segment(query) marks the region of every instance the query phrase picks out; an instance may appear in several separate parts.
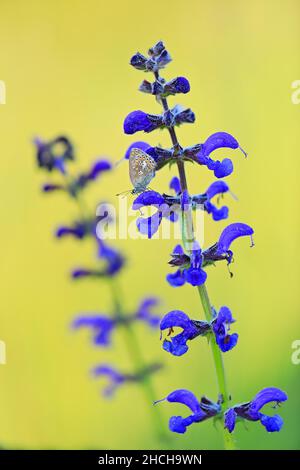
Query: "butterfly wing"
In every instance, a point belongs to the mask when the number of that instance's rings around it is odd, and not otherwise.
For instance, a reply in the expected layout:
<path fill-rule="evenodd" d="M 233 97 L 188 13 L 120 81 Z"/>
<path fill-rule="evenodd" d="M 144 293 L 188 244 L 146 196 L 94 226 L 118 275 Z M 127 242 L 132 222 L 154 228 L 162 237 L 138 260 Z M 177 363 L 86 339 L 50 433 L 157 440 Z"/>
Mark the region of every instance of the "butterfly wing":
<path fill-rule="evenodd" d="M 132 148 L 129 158 L 129 173 L 130 179 L 136 191 L 141 192 L 145 190 L 150 182 L 153 178 L 155 174 L 156 163 L 154 159 L 143 151 L 137 148 Z"/>

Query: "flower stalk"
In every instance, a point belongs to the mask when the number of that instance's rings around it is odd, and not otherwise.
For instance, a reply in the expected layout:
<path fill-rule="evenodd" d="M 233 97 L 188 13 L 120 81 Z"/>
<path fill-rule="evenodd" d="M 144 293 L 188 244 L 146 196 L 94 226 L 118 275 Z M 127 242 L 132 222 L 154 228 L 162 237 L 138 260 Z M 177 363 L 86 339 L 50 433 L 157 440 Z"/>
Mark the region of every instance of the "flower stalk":
<path fill-rule="evenodd" d="M 60 174 L 61 182 L 50 182 L 43 185 L 43 191 L 47 193 L 55 191 L 64 192 L 76 205 L 78 212 L 78 219 L 70 226 L 60 226 L 56 232 L 58 239 L 69 235 L 81 240 L 89 236 L 97 243 L 99 268 L 94 269 L 78 268 L 72 272 L 73 279 L 95 277 L 101 281 L 106 281 L 109 287 L 113 306 L 111 315 L 81 315 L 75 319 L 72 325 L 75 329 L 82 327 L 90 327 L 94 336 L 93 341 L 96 346 L 106 347 L 110 345 L 112 332 L 119 326 L 123 336 L 124 344 L 128 354 L 132 368 L 130 373 L 123 373 L 108 364 L 100 364 L 92 370 L 94 377 L 104 376 L 108 378 L 109 384 L 103 391 L 104 396 L 112 396 L 118 386 L 126 382 L 136 383 L 140 386 L 147 403 L 155 401 L 156 395 L 152 380 L 152 374 L 161 368 L 162 364 L 147 364 L 144 359 L 134 326 L 134 322 L 139 321 L 143 322 L 152 329 L 158 327 L 160 318 L 151 311 L 152 307 L 156 306 L 159 300 L 153 297 L 145 298 L 133 314 L 124 311 L 124 302 L 118 282 L 117 275 L 124 265 L 124 258 L 118 251 L 108 245 L 102 237 L 102 233 L 97 226 L 97 219 L 92 215 L 82 192 L 89 183 L 96 180 L 102 172 L 112 169 L 109 161 L 104 159 L 96 161 L 89 170 L 74 176 L 70 173 L 66 163 L 70 160 L 75 160 L 73 146 L 68 138 L 61 136 L 47 142 L 36 139 L 38 166 L 49 172 L 56 171 Z M 160 441 L 165 439 L 165 434 L 161 412 L 158 408 L 146 407 L 150 412 L 155 437 Z M 105 203 L 104 217 L 107 223 L 111 223 L 112 219 L 107 210 Z M 54 151 L 59 143 L 60 151 L 59 155 Z"/>
<path fill-rule="evenodd" d="M 187 417 L 172 416 L 169 421 L 169 429 L 173 432 L 181 434 L 185 433 L 190 425 L 212 418 L 221 424 L 225 449 L 235 449 L 233 434 L 237 420 L 260 421 L 268 432 L 279 432 L 283 424 L 283 420 L 279 415 L 269 416 L 260 411 L 268 403 L 273 402 L 277 405 L 286 400 L 288 396 L 282 391 L 274 387 L 263 388 L 250 402 L 232 406 L 227 386 L 222 353 L 228 352 L 237 345 L 239 334 L 230 332 L 231 326 L 235 321 L 228 306 L 223 306 L 217 311 L 209 300 L 206 284 L 208 274 L 205 270 L 219 261 L 227 261 L 228 268 L 233 260 L 232 242 L 241 237 L 250 237 L 253 247 L 253 228 L 244 223 L 232 223 L 223 230 L 217 242 L 205 249 L 199 245 L 194 228 L 193 217 L 193 210 L 205 210 L 216 222 L 228 218 L 229 210 L 227 206 L 217 207 L 212 200 L 216 195 L 221 196 L 230 190 L 228 184 L 220 180 L 233 172 L 233 164 L 231 159 L 216 160 L 210 155 L 217 149 L 240 149 L 245 157 L 247 155 L 233 136 L 225 132 L 215 132 L 202 143 L 183 148 L 177 138 L 175 127 L 187 123 L 194 123 L 195 115 L 190 108 L 185 109 L 179 105 L 169 108 L 167 96 L 190 92 L 190 82 L 184 77 L 180 76 L 168 81 L 160 76 L 160 72 L 172 59 L 163 42 L 159 41 L 148 52 L 148 57 L 138 52 L 131 59 L 130 63 L 135 69 L 154 74 L 154 83 L 144 80 L 140 86 L 139 91 L 153 95 L 163 108 L 162 114 L 149 114 L 140 110 L 133 111 L 126 116 L 123 126 L 125 134 L 133 134 L 140 131 L 149 133 L 157 129 L 167 129 L 172 142 L 172 148 L 153 147 L 145 142 L 138 141 L 131 144 L 125 155 L 125 159 L 129 159 L 129 175 L 134 188 L 132 194 L 139 194 L 133 203 L 132 208 L 137 211 L 144 207 L 153 206 L 157 210 L 149 217 L 139 217 L 136 222 L 139 231 L 150 238 L 157 232 L 163 219 L 167 219 L 171 222 L 181 221 L 182 245 L 178 245 L 174 248 L 169 263 L 177 271 L 166 276 L 167 281 L 173 288 L 179 288 L 187 283 L 197 288 L 205 317 L 205 321 L 191 319 L 185 312 L 178 310 L 169 311 L 160 322 L 161 332 L 167 330 L 167 335 L 163 340 L 162 348 L 174 356 L 181 356 L 188 352 L 190 340 L 206 336 L 210 343 L 216 373 L 218 388 L 218 399 L 215 403 L 203 395 L 200 400 L 191 392 L 185 389 L 176 390 L 157 402 L 164 401 L 183 404 L 191 411 Z M 217 180 L 208 187 L 205 193 L 190 195 L 185 170 L 185 162 L 195 163 L 212 171 Z M 170 164 L 177 164 L 179 177 L 173 177 L 168 188 L 174 192 L 176 196 L 151 190 L 147 186 L 158 171 Z M 175 333 L 175 328 L 181 328 L 180 333 Z"/>
<path fill-rule="evenodd" d="M 216 373 L 217 381 L 219 390 L 219 394 L 222 398 L 222 409 L 226 410 L 229 404 L 230 397 L 227 388 L 225 368 L 222 356 L 217 344 L 214 336 L 210 334 L 210 341 L 212 356 Z M 182 238 L 183 246 L 188 250 L 192 245 L 195 240 L 195 236 L 193 226 L 193 216 L 191 207 L 188 207 L 187 210 L 181 210 L 182 232 Z M 197 287 L 199 294 L 203 310 L 207 321 L 210 322 L 213 320 L 213 314 L 206 286 L 207 285 L 203 284 Z M 182 160 L 178 159 L 177 164 L 181 188 L 182 192 L 188 191 L 188 187 L 184 163 Z M 230 450 L 235 449 L 235 446 L 233 437 L 224 427 L 223 432 L 224 448 Z M 180 146 L 174 126 L 170 126 L 168 130 L 172 141 L 173 149 L 175 152 Z M 164 111 L 168 113 L 169 109 L 167 98 L 163 98 L 161 99 Z M 154 73 L 156 80 L 160 80 L 159 72 Z"/>

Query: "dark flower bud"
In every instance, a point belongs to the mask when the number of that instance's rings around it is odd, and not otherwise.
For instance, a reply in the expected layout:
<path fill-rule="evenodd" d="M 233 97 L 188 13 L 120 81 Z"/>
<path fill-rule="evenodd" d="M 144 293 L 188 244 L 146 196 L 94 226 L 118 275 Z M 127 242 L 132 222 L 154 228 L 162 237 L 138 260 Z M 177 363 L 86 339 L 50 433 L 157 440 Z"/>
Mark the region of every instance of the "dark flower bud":
<path fill-rule="evenodd" d="M 188 81 L 185 77 L 178 77 L 174 79 L 165 84 L 164 89 L 164 93 L 166 96 L 169 95 L 174 95 L 180 93 L 187 94 L 190 90 L 190 85 Z"/>
<path fill-rule="evenodd" d="M 134 68 L 145 71 L 147 69 L 146 65 L 147 61 L 147 58 L 138 52 L 131 58 L 130 63 Z"/>
<path fill-rule="evenodd" d="M 151 48 L 150 48 L 148 52 L 150 56 L 154 56 L 155 57 L 160 55 L 165 49 L 165 47 L 163 41 L 159 41 Z"/>
<path fill-rule="evenodd" d="M 141 84 L 139 88 L 139 91 L 150 94 L 152 94 L 153 86 L 151 83 L 146 80 L 144 80 Z"/>
<path fill-rule="evenodd" d="M 179 125 L 183 123 L 194 123 L 195 121 L 195 115 L 191 109 L 189 108 L 175 114 L 175 121 L 176 125 Z"/>

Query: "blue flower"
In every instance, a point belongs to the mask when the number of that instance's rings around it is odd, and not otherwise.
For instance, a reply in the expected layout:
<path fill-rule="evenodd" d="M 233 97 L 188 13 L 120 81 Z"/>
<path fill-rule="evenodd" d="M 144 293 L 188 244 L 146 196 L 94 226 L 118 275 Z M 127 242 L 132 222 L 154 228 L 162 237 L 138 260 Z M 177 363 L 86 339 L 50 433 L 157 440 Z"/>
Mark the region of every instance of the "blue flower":
<path fill-rule="evenodd" d="M 228 207 L 226 206 L 219 208 L 210 201 L 217 195 L 222 195 L 229 191 L 229 186 L 223 181 L 216 181 L 210 185 L 204 194 L 199 194 L 191 196 L 191 200 L 192 208 L 195 209 L 200 205 L 204 207 L 204 209 L 208 214 L 212 214 L 213 220 L 217 221 L 222 220 L 228 217 Z M 181 188 L 180 181 L 178 177 L 173 177 L 170 184 L 170 188 L 174 190 L 177 195 L 181 194 Z M 184 203 L 188 206 L 188 200 Z M 187 196 L 187 193 L 184 195 Z"/>
<path fill-rule="evenodd" d="M 87 172 L 83 172 L 76 176 L 70 179 L 68 183 L 62 184 L 52 183 L 48 183 L 44 184 L 42 188 L 44 192 L 51 192 L 59 190 L 65 191 L 74 197 L 77 197 L 78 193 L 82 190 L 91 182 L 95 181 L 102 173 L 107 171 L 111 169 L 112 167 L 111 163 L 106 159 L 100 159 L 95 161 L 91 167 Z"/>
<path fill-rule="evenodd" d="M 260 421 L 263 426 L 265 427 L 268 432 L 277 432 L 281 430 L 283 423 L 282 418 L 278 415 L 270 416 L 266 415 L 260 411 L 265 405 L 271 402 L 275 402 L 275 406 L 277 406 L 288 399 L 287 395 L 279 389 L 274 387 L 269 387 L 262 390 L 256 395 L 252 401 L 231 407 L 230 409 L 225 412 L 225 428 L 227 428 L 230 433 L 234 430 L 237 417 L 251 421 Z"/>
<path fill-rule="evenodd" d="M 64 225 L 60 226 L 56 231 L 55 234 L 57 238 L 62 238 L 68 236 L 73 236 L 74 238 L 81 239 L 85 238 L 87 235 L 94 234 L 95 230 L 95 221 L 93 220 L 78 220 L 80 221 L 75 221 L 72 225 L 68 226 Z"/>
<path fill-rule="evenodd" d="M 37 160 L 38 166 L 50 172 L 55 169 L 60 171 L 63 175 L 65 172 L 65 162 L 70 161 L 75 159 L 73 145 L 67 137 L 63 136 L 59 136 L 54 139 L 47 142 L 37 138 L 33 141 L 37 149 Z"/>
<path fill-rule="evenodd" d="M 104 389 L 102 394 L 106 397 L 112 397 L 115 392 L 117 388 L 126 383 L 139 383 L 143 381 L 146 377 L 158 371 L 162 368 L 162 364 L 154 363 L 145 367 L 141 370 L 130 374 L 126 373 L 126 374 L 119 371 L 115 368 L 111 366 L 106 364 L 102 364 L 95 367 L 91 371 L 93 376 L 97 378 L 103 376 L 108 377 L 109 383 Z"/>
<path fill-rule="evenodd" d="M 210 200 L 217 195 L 222 195 L 229 191 L 229 186 L 223 181 L 216 181 L 210 185 L 206 192 L 207 197 L 207 201 L 204 202 L 205 210 L 209 213 L 207 214 L 212 214 L 213 220 L 216 221 L 222 220 L 227 218 L 229 210 L 227 206 L 224 206 L 220 208 L 216 207 Z"/>
<path fill-rule="evenodd" d="M 103 376 L 107 377 L 109 383 L 103 390 L 103 395 L 106 397 L 112 397 L 118 387 L 120 387 L 127 380 L 126 375 L 116 370 L 115 368 L 105 364 L 96 366 L 92 370 L 92 375 L 97 378 Z"/>
<path fill-rule="evenodd" d="M 193 413 L 184 418 L 181 416 L 171 416 L 169 423 L 169 429 L 173 432 L 182 434 L 186 432 L 188 426 L 194 423 L 198 423 L 215 416 L 221 413 L 221 406 L 219 403 L 215 403 L 203 396 L 199 402 L 193 393 L 184 389 L 179 389 L 171 393 L 165 398 L 156 402 L 167 401 L 170 403 L 178 403 L 186 405 L 191 411 Z"/>
<path fill-rule="evenodd" d="M 160 316 L 152 312 L 152 309 L 157 306 L 159 302 L 157 298 L 153 297 L 146 297 L 141 302 L 135 312 L 120 316 L 118 312 L 114 312 L 114 317 L 112 318 L 107 315 L 96 313 L 84 313 L 75 318 L 72 324 L 72 328 L 76 329 L 83 328 L 89 328 L 92 332 L 93 343 L 98 346 L 106 347 L 111 344 L 111 337 L 114 330 L 121 325 L 128 325 L 137 321 L 142 322 L 146 325 L 152 328 L 157 328 L 160 322 Z"/>
<path fill-rule="evenodd" d="M 210 325 L 206 322 L 196 321 L 192 320 L 183 312 L 179 310 L 175 310 L 166 314 L 161 321 L 160 326 L 161 332 L 168 328 L 169 332 L 169 339 L 165 339 L 163 342 L 163 349 L 168 352 L 176 356 L 180 356 L 184 354 L 188 351 L 188 347 L 187 342 L 195 338 L 200 335 L 203 336 L 210 330 Z M 175 327 L 182 328 L 182 332 L 174 336 L 170 336 Z"/>
<path fill-rule="evenodd" d="M 195 114 L 189 108 L 185 109 L 178 105 L 175 106 L 175 107 L 165 112 L 161 115 L 148 114 L 140 110 L 134 111 L 128 114 L 124 121 L 123 128 L 125 133 L 130 135 L 140 131 L 143 131 L 147 133 L 151 132 L 156 129 L 165 127 L 170 128 L 170 127 L 180 125 L 184 123 L 193 123 L 195 120 Z"/>
<path fill-rule="evenodd" d="M 159 302 L 157 298 L 153 297 L 149 297 L 144 299 L 139 306 L 136 313 L 135 314 L 135 318 L 144 322 L 153 328 L 157 328 L 160 322 L 160 316 L 158 315 L 153 314 L 152 309 L 152 308 L 157 306 Z"/>
<path fill-rule="evenodd" d="M 168 95 L 174 95 L 180 93 L 187 94 L 190 90 L 190 85 L 188 80 L 184 77 L 177 77 L 167 82 L 164 86 L 164 93 Z"/>
<path fill-rule="evenodd" d="M 198 286 L 204 284 L 207 278 L 207 274 L 202 268 L 203 257 L 201 248 L 195 243 L 190 255 L 186 255 L 180 245 L 177 245 L 173 251 L 172 256 L 172 260 L 168 263 L 174 266 L 179 266 L 179 269 L 173 274 L 168 274 L 166 278 L 169 284 L 174 287 L 178 287 L 183 285 L 187 282 L 193 286 Z"/>
<path fill-rule="evenodd" d="M 216 341 L 218 345 L 222 352 L 226 352 L 232 349 L 236 346 L 238 339 L 238 333 L 230 334 L 228 333 L 230 329 L 230 325 L 235 322 L 232 316 L 231 312 L 229 308 L 223 305 L 220 309 L 214 320 L 212 322 L 212 329 L 215 335 Z"/>
<path fill-rule="evenodd" d="M 162 195 L 153 190 L 149 190 L 142 193 L 134 200 L 132 207 L 133 210 L 140 210 L 144 207 L 148 206 L 152 206 L 157 208 L 157 212 L 150 216 L 145 218 L 143 217 L 139 217 L 136 222 L 137 227 L 140 233 L 147 235 L 149 239 L 156 233 L 162 221 L 163 217 L 167 218 L 172 221 L 176 220 L 176 217 L 174 217 L 174 212 L 175 208 L 171 209 L 172 204 Z"/>
<path fill-rule="evenodd" d="M 109 276 L 113 276 L 118 273 L 124 264 L 124 257 L 115 249 L 109 246 L 102 240 L 98 240 L 98 257 L 106 262 L 106 274 Z"/>
<path fill-rule="evenodd" d="M 80 174 L 75 178 L 71 182 L 68 186 L 68 189 L 71 194 L 76 197 L 77 193 L 85 188 L 89 183 L 94 181 L 104 172 L 111 170 L 112 166 L 110 162 L 106 159 L 100 159 L 95 161 L 89 170 Z"/>
<path fill-rule="evenodd" d="M 162 116 L 158 115 L 154 115 L 148 114 L 140 110 L 132 112 L 128 114 L 124 121 L 123 128 L 125 133 L 130 135 L 140 131 L 143 131 L 147 133 L 151 132 L 156 129 L 162 126 L 163 123 Z"/>
<path fill-rule="evenodd" d="M 97 238 L 98 246 L 98 258 L 105 263 L 104 264 L 103 268 L 82 268 L 80 267 L 73 270 L 71 274 L 74 279 L 79 279 L 89 277 L 113 277 L 120 271 L 124 264 L 125 260 L 122 254 L 115 249 L 111 247 L 102 240 Z"/>
<path fill-rule="evenodd" d="M 246 154 L 240 146 L 238 142 L 232 135 L 225 132 L 218 132 L 213 134 L 200 146 L 200 150 L 192 156 L 193 160 L 202 165 L 206 165 L 209 169 L 213 171 L 215 176 L 219 178 L 225 177 L 231 174 L 233 170 L 233 165 L 230 159 L 226 158 L 221 161 L 210 158 L 210 154 L 215 150 L 221 148 L 228 148 L 235 149 L 239 148 L 244 154 L 246 157 Z M 193 154 L 192 150 L 188 148 L 189 154 Z M 195 146 L 195 150 L 199 149 Z"/>
<path fill-rule="evenodd" d="M 83 314 L 74 319 L 72 324 L 72 328 L 76 329 L 83 328 L 88 328 L 92 330 L 93 343 L 98 346 L 106 347 L 111 344 L 111 335 L 118 321 L 102 314 Z"/>
<path fill-rule="evenodd" d="M 150 48 L 148 52 L 149 56 L 147 57 L 142 54 L 138 52 L 131 58 L 130 63 L 133 67 L 139 70 L 146 72 L 156 72 L 163 68 L 172 60 L 162 41 L 160 41 L 151 48 Z"/>
<path fill-rule="evenodd" d="M 204 266 L 212 264 L 216 261 L 221 260 L 226 260 L 229 265 L 232 261 L 233 253 L 230 249 L 232 242 L 237 238 L 245 236 L 249 236 L 251 240 L 251 246 L 254 245 L 252 236 L 254 231 L 249 225 L 242 223 L 234 223 L 227 226 L 222 232 L 220 236 L 219 241 L 203 252 Z"/>
<path fill-rule="evenodd" d="M 192 340 L 199 336 L 205 336 L 210 332 L 214 334 L 218 345 L 222 352 L 226 352 L 232 349 L 237 344 L 238 336 L 235 332 L 232 336 L 228 333 L 231 324 L 235 321 L 232 317 L 230 310 L 226 307 L 222 307 L 217 315 L 216 311 L 212 322 L 191 320 L 184 312 L 177 310 L 172 311 L 165 315 L 162 320 L 160 326 L 161 331 L 168 329 L 169 331 L 168 336 L 163 343 L 163 349 L 176 356 L 180 356 L 184 354 L 188 351 L 188 347 L 187 342 Z M 176 327 L 182 328 L 182 331 L 174 336 L 171 335 Z"/>
<path fill-rule="evenodd" d="M 181 93 L 185 94 L 190 91 L 190 85 L 188 81 L 185 77 L 177 77 L 167 82 L 162 79 L 157 80 L 153 83 L 146 80 L 143 81 L 139 88 L 142 92 L 154 95 L 158 98 L 164 98 L 170 96 L 168 95 L 173 95 Z"/>

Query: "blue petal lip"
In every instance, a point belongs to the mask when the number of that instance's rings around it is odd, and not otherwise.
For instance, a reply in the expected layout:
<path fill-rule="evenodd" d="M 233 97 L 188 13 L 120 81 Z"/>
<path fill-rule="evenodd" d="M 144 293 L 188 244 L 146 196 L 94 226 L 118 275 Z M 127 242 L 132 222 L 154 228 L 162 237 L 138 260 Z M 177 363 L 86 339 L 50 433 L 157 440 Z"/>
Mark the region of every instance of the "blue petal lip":
<path fill-rule="evenodd" d="M 150 132 L 158 126 L 152 122 L 149 118 L 148 114 L 140 110 L 139 110 L 131 112 L 126 118 L 125 118 L 123 126 L 125 134 L 133 134 L 139 131 Z"/>
<path fill-rule="evenodd" d="M 288 398 L 287 394 L 281 390 L 277 388 L 273 387 L 267 387 L 259 392 L 254 398 L 251 402 L 250 409 L 250 413 L 255 413 L 259 411 L 265 404 L 272 402 L 280 403 L 286 401 Z"/>
<path fill-rule="evenodd" d="M 180 327 L 184 329 L 189 328 L 192 323 L 191 319 L 182 311 L 178 310 L 173 310 L 166 314 L 161 321 L 160 325 L 160 329 L 163 330 L 169 328 L 176 327 Z"/>
<path fill-rule="evenodd" d="M 262 415 L 260 419 L 261 422 L 268 432 L 279 432 L 281 429 L 284 423 L 283 418 L 282 420 L 281 416 L 277 415 L 272 416 Z"/>
<path fill-rule="evenodd" d="M 181 191 L 181 187 L 179 178 L 175 176 L 175 177 L 172 178 L 169 185 L 169 188 L 173 190 L 177 196 Z"/>
<path fill-rule="evenodd" d="M 166 276 L 167 282 L 173 287 L 180 287 L 186 283 L 185 278 L 179 268 L 175 273 L 171 273 Z"/>
<path fill-rule="evenodd" d="M 201 411 L 200 404 L 198 400 L 194 394 L 190 391 L 185 389 L 178 389 L 169 394 L 169 395 L 164 399 L 171 403 L 178 403 L 186 405 L 194 414 L 202 412 Z"/>
<path fill-rule="evenodd" d="M 97 160 L 93 165 L 90 171 L 87 176 L 91 180 L 95 180 L 101 173 L 105 171 L 109 171 L 112 167 L 111 163 L 106 159 L 100 159 L 102 160 Z"/>
<path fill-rule="evenodd" d="M 211 184 L 206 191 L 207 196 L 209 200 L 210 200 L 215 196 L 219 194 L 223 194 L 229 191 L 229 187 L 227 183 L 225 181 L 219 180 L 220 181 L 216 181 Z"/>
<path fill-rule="evenodd" d="M 224 424 L 227 429 L 229 433 L 233 432 L 234 428 L 235 428 L 236 418 L 237 416 L 233 408 L 231 408 L 225 412 L 224 419 Z"/>
<path fill-rule="evenodd" d="M 164 203 L 164 197 L 156 191 L 150 190 L 142 193 L 137 196 L 132 205 L 132 209 L 135 210 L 139 210 L 141 207 L 146 206 L 154 205 L 155 206 L 163 205 Z"/>
<path fill-rule="evenodd" d="M 145 235 L 149 238 L 153 238 L 151 237 L 158 231 L 160 224 L 162 220 L 162 213 L 158 211 L 150 217 L 146 218 L 141 217 L 136 220 L 136 224 L 138 229 L 141 234 Z"/>
<path fill-rule="evenodd" d="M 229 249 L 233 241 L 237 238 L 244 236 L 250 236 L 253 245 L 252 236 L 254 231 L 249 225 L 242 223 L 233 223 L 226 227 L 221 234 L 218 243 L 218 252 L 220 255 L 226 253 Z"/>
<path fill-rule="evenodd" d="M 202 152 L 205 156 L 209 156 L 213 151 L 219 148 L 230 148 L 234 149 L 239 148 L 239 144 L 237 140 L 230 134 L 225 132 L 216 132 L 207 138 L 207 139 L 203 144 L 202 148 Z"/>

